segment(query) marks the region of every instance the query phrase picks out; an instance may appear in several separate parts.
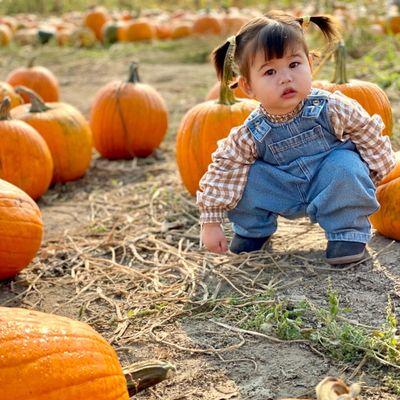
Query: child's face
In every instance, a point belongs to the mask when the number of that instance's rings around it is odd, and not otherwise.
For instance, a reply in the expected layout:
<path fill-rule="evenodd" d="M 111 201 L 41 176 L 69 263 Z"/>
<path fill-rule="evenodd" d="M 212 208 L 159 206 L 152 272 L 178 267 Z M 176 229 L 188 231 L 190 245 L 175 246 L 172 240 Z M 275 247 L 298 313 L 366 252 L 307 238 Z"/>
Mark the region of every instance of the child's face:
<path fill-rule="evenodd" d="M 312 80 L 310 60 L 301 46 L 296 46 L 286 52 L 282 58 L 276 58 L 266 61 L 263 50 L 257 53 L 253 63 L 250 67 L 250 80 L 240 77 L 239 84 L 244 91 L 251 97 L 259 101 L 269 113 L 277 115 L 285 114 L 290 112 L 310 93 Z"/>

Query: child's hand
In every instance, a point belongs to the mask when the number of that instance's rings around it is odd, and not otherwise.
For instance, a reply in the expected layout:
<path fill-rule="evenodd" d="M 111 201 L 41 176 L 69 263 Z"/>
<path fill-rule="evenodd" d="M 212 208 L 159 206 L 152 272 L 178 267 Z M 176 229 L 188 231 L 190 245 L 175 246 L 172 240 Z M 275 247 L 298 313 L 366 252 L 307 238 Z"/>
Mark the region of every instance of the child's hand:
<path fill-rule="evenodd" d="M 207 223 L 203 225 L 201 233 L 201 241 L 209 251 L 216 253 L 226 253 L 228 249 L 227 240 L 221 227 L 219 223 Z"/>

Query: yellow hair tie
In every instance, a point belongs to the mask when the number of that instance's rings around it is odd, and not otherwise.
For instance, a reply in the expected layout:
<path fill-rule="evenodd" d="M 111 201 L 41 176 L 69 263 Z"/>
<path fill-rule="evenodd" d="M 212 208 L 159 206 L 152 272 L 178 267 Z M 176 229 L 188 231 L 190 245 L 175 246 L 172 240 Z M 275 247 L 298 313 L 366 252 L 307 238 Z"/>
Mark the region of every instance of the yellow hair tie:
<path fill-rule="evenodd" d="M 310 23 L 310 18 L 311 18 L 308 14 L 307 16 L 303 16 L 302 19 L 303 23 L 302 21 L 302 27 L 304 30 L 307 29 Z"/>

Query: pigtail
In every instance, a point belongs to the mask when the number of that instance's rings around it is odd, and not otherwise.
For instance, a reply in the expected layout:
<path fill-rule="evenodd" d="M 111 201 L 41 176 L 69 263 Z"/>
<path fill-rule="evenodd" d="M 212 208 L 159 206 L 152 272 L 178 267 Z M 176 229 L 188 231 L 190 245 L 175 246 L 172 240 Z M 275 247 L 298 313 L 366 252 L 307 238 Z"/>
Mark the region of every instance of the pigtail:
<path fill-rule="evenodd" d="M 225 58 L 231 43 L 230 44 L 229 38 L 227 41 L 218 47 L 213 50 L 211 54 L 211 60 L 216 70 L 217 75 L 219 80 L 221 80 L 223 75 L 224 65 Z"/>
<path fill-rule="evenodd" d="M 325 37 L 331 44 L 338 43 L 341 39 L 341 33 L 339 27 L 340 26 L 337 20 L 333 17 L 325 15 L 321 15 L 319 16 L 314 16 L 306 17 L 308 16 L 301 17 L 296 19 L 304 29 L 305 29 L 310 22 L 314 23 L 321 30 Z"/>

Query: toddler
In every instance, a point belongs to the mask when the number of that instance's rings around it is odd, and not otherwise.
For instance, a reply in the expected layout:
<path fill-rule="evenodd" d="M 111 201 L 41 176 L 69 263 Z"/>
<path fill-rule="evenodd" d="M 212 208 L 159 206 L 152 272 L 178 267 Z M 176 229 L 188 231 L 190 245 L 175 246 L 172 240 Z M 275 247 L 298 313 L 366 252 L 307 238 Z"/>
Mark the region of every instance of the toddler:
<path fill-rule="evenodd" d="M 238 83 L 242 90 L 261 104 L 241 126 L 233 128 L 227 138 L 219 142 L 208 170 L 201 180 L 196 200 L 200 209 L 201 241 L 210 252 L 224 253 L 228 250 L 227 241 L 220 224 L 226 211 L 235 233 L 229 248 L 234 253 L 258 251 L 277 229 L 277 215 L 292 219 L 306 215 L 324 229 L 327 238 L 326 261 L 332 265 L 355 262 L 364 259 L 366 243 L 371 239 L 371 226 L 368 218 L 379 206 L 375 194 L 375 186 L 395 165 L 395 157 L 388 137 L 381 135 L 384 125 L 379 115 L 371 116 L 355 101 L 338 92 L 332 93 L 312 87 L 311 57 L 305 41 L 303 29 L 310 21 L 317 26 L 331 44 L 337 42 L 340 36 L 335 22 L 330 16 L 295 17 L 276 11 L 253 19 L 241 28 L 238 33 L 213 51 L 213 61 L 220 78 L 222 74 L 224 59 L 227 51 L 234 51 L 234 61 L 239 71 Z"/>

